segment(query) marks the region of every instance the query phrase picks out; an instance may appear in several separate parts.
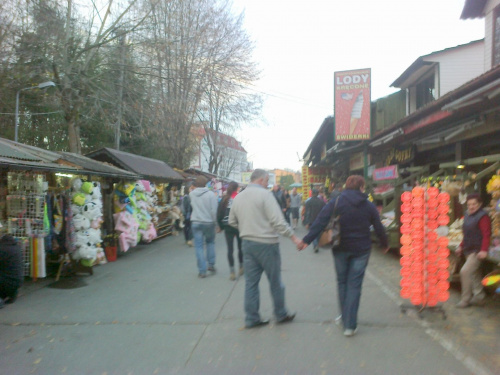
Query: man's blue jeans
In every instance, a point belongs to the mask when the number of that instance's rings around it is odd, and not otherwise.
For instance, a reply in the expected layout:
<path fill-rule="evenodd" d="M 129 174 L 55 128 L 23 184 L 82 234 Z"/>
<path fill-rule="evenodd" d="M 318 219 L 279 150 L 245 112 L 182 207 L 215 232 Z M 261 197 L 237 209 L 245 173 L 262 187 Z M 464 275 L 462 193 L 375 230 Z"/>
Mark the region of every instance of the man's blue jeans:
<path fill-rule="evenodd" d="M 207 270 L 207 261 L 209 267 L 214 267 L 216 258 L 215 251 L 215 235 L 216 237 L 215 223 L 208 223 L 192 222 L 192 230 L 193 234 L 197 260 L 198 269 L 200 274 L 206 274 Z M 206 259 L 204 252 L 204 243 L 206 243 Z"/>
<path fill-rule="evenodd" d="M 362 285 L 365 272 L 370 256 L 370 252 L 364 252 L 359 254 L 346 251 L 337 251 L 333 252 L 335 268 L 337 275 L 338 290 L 340 309 L 342 315 L 342 319 L 345 329 L 357 329 L 357 317 L 361 294 Z"/>
<path fill-rule="evenodd" d="M 263 272 L 265 272 L 270 285 L 270 290 L 274 306 L 274 313 L 278 322 L 287 316 L 287 311 L 285 307 L 285 287 L 281 279 L 281 260 L 279 248 L 279 244 L 268 244 L 242 239 L 243 260 L 245 272 L 245 300 L 244 305 L 246 317 L 245 320 L 246 326 L 251 326 L 262 320 L 259 313 L 260 304 L 259 283 Z"/>

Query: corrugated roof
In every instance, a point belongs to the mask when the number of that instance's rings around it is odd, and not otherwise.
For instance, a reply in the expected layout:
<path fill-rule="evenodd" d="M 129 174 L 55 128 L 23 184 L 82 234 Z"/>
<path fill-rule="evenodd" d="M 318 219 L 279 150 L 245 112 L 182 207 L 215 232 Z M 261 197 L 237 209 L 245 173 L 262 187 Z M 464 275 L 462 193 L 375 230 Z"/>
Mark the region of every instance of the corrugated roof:
<path fill-rule="evenodd" d="M 184 178 L 163 161 L 129 153 L 109 148 L 103 148 L 87 154 L 85 155 L 88 157 L 97 160 L 111 163 L 119 167 L 149 179 L 161 179 L 173 181 L 182 181 Z"/>
<path fill-rule="evenodd" d="M 81 174 L 83 170 L 70 166 L 68 166 L 55 163 L 39 162 L 36 161 L 22 160 L 4 157 L 0 157 L 0 166 L 11 168 L 20 169 L 26 169 L 43 171 L 58 172 L 62 172 L 74 174 Z"/>
<path fill-rule="evenodd" d="M 42 162 L 54 162 L 60 159 L 60 155 L 56 153 L 31 146 L 15 142 L 4 138 L 0 138 L 0 156 L 14 159 L 23 160 Z"/>
<path fill-rule="evenodd" d="M 137 174 L 117 167 L 113 165 L 107 164 L 97 160 L 92 159 L 88 157 L 82 155 L 66 152 L 59 152 L 64 160 L 70 163 L 75 164 L 82 167 L 87 171 L 95 172 L 100 174 L 104 174 L 116 176 L 124 178 L 137 179 L 140 177 Z"/>
<path fill-rule="evenodd" d="M 67 152 L 56 152 L 42 149 L 37 147 L 11 141 L 0 137 L 0 165 L 6 166 L 10 168 L 24 168 L 57 172 L 57 171 L 75 174 L 98 175 L 109 177 L 114 177 L 132 179 L 140 178 L 137 174 L 109 165 L 100 162 L 81 155 Z"/>

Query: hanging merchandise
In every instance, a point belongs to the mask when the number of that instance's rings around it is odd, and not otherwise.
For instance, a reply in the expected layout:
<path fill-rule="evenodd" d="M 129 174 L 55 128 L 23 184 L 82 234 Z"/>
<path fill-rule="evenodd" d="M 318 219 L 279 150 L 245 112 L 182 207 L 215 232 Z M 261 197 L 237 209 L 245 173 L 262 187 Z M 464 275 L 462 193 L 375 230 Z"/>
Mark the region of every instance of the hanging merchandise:
<path fill-rule="evenodd" d="M 122 182 L 116 186 L 113 200 L 115 213 L 113 216 L 115 225 L 114 229 L 119 233 L 118 241 L 121 251 L 126 252 L 131 247 L 136 247 L 140 239 L 139 236 L 139 224 L 134 214 L 136 207 L 135 193 L 136 189 L 135 183 L 127 182 Z"/>
<path fill-rule="evenodd" d="M 23 252 L 23 256 L 25 263 L 25 276 L 29 276 L 34 278 L 41 277 L 46 277 L 44 236 L 46 237 L 49 229 L 47 226 L 48 220 L 46 207 L 45 203 L 48 186 L 44 174 L 29 172 L 8 172 L 7 177 L 7 188 L 8 194 L 6 198 L 7 232 L 17 239 Z"/>
<path fill-rule="evenodd" d="M 105 263 L 105 258 L 101 243 L 102 241 L 100 228 L 103 221 L 101 188 L 99 182 L 85 182 L 78 178 L 72 180 L 72 200 L 71 209 L 73 216 L 72 222 L 75 232 L 75 244 L 76 250 L 73 254 L 73 259 L 78 260 L 85 266 L 90 266 L 101 263 Z"/>
<path fill-rule="evenodd" d="M 427 307 L 436 307 L 438 303 L 447 301 L 449 297 L 449 274 L 448 270 L 449 264 L 448 258 L 449 254 L 447 232 L 449 201 L 450 197 L 448 193 L 440 193 L 437 187 L 416 187 L 410 192 L 404 192 L 401 196 L 402 205 L 401 226 L 401 271 L 400 294 L 402 298 L 409 299 L 413 306 L 419 306 L 423 309 Z"/>
<path fill-rule="evenodd" d="M 492 226 L 492 235 L 491 246 L 488 253 L 489 257 L 490 257 L 500 262 L 500 169 L 497 172 L 489 181 L 486 188 L 488 193 L 491 194 L 492 200 L 491 198 L 490 207 L 491 207 L 490 214 Z"/>
<path fill-rule="evenodd" d="M 137 208 L 135 214 L 139 224 L 139 232 L 143 242 L 148 243 L 157 237 L 156 230 L 152 222 L 152 218 L 151 214 L 153 211 L 152 189 L 148 180 L 140 180 L 136 182 L 136 193 L 135 195 Z"/>

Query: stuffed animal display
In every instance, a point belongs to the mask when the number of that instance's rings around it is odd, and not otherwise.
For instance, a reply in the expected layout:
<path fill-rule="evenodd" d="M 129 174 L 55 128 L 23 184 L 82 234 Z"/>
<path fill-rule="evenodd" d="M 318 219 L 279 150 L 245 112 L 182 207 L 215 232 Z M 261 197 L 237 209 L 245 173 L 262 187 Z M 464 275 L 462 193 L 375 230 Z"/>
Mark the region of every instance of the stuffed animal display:
<path fill-rule="evenodd" d="M 115 231 L 119 231 L 119 242 L 121 250 L 125 252 L 131 247 L 136 246 L 140 241 L 148 243 L 152 241 L 157 236 L 150 212 L 152 212 L 151 185 L 150 181 L 140 180 L 133 183 L 127 182 L 118 184 L 114 193 L 114 213 Z"/>
<path fill-rule="evenodd" d="M 72 182 L 72 203 L 71 208 L 73 215 L 73 222 L 75 229 L 76 250 L 72 257 L 76 260 L 81 260 L 88 264 L 105 263 L 106 261 L 101 243 L 102 241 L 100 228 L 103 221 L 101 187 L 99 182 L 85 182 L 76 177 Z"/>

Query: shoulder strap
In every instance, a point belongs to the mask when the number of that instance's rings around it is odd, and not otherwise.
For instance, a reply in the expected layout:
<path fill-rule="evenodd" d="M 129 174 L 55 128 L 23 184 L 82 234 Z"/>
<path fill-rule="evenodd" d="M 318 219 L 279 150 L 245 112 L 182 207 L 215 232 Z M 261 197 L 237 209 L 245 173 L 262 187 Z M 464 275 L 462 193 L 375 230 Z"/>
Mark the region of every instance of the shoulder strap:
<path fill-rule="evenodd" d="M 340 199 L 340 195 L 339 195 L 336 200 L 335 203 L 333 213 L 332 217 L 333 216 L 335 216 L 337 207 L 337 205 Z"/>

